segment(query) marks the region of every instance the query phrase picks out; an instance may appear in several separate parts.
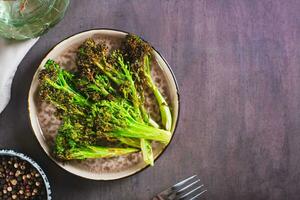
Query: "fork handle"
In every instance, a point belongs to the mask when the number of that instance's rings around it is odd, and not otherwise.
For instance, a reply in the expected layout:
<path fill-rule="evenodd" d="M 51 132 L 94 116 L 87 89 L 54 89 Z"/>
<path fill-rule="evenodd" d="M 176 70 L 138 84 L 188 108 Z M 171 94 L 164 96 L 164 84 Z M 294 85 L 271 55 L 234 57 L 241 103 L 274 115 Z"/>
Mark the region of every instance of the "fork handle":
<path fill-rule="evenodd" d="M 155 196 L 152 200 L 166 200 L 164 199 L 159 195 Z"/>

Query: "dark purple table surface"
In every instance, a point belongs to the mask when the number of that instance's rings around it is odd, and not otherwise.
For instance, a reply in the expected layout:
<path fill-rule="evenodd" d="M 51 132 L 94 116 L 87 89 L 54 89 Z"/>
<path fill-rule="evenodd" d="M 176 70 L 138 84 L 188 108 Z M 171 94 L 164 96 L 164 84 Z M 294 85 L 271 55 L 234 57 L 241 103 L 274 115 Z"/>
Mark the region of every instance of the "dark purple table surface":
<path fill-rule="evenodd" d="M 13 82 L 11 102 L 0 116 L 0 148 L 11 148 L 32 156 L 45 170 L 51 182 L 54 200 L 80 200 L 84 199 L 127 200 L 147 200 L 162 189 L 182 178 L 196 173 L 201 177 L 208 190 L 205 199 L 214 200 L 261 200 L 298 200 L 300 196 L 300 42 L 300 0 L 294 0 L 185 0 L 153 0 L 143 1 L 112 0 L 108 1 L 92 0 L 85 1 L 71 0 L 71 4 L 64 20 L 42 37 L 27 55 L 20 65 Z M 50 48 L 65 37 L 84 30 L 99 27 L 105 27 L 119 29 L 139 34 L 152 43 L 170 63 L 179 83 L 181 99 L 181 118 L 174 140 L 164 154 L 152 167 L 134 176 L 120 180 L 107 182 L 86 180 L 65 172 L 48 159 L 37 142 L 30 127 L 27 111 L 27 95 L 32 77 L 42 58 Z"/>

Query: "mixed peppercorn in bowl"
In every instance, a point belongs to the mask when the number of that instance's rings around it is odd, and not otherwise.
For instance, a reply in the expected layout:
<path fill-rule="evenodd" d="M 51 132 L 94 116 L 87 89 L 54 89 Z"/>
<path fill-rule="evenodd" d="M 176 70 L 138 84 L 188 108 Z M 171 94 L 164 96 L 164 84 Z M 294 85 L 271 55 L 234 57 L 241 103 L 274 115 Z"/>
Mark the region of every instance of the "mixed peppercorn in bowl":
<path fill-rule="evenodd" d="M 0 199 L 7 200 L 21 199 L 44 200 L 46 199 L 49 200 L 51 199 L 51 195 L 50 186 L 47 178 L 45 174 L 38 164 L 30 158 L 20 153 L 10 150 L 0 150 Z"/>

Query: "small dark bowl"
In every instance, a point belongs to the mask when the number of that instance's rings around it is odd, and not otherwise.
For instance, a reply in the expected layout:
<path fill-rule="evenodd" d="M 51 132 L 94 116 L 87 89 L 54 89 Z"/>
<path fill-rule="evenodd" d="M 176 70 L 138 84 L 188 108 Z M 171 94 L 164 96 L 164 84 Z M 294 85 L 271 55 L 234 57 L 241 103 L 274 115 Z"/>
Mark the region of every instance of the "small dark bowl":
<path fill-rule="evenodd" d="M 51 200 L 51 191 L 49 182 L 47 178 L 47 177 L 44 172 L 41 168 L 34 160 L 27 156 L 21 153 L 16 152 L 12 150 L 8 150 L 5 149 L 1 150 L 0 151 L 0 156 L 9 156 L 16 157 L 20 158 L 20 159 L 28 162 L 33 167 L 38 171 L 42 178 L 44 182 L 44 186 L 46 191 L 47 200 Z"/>

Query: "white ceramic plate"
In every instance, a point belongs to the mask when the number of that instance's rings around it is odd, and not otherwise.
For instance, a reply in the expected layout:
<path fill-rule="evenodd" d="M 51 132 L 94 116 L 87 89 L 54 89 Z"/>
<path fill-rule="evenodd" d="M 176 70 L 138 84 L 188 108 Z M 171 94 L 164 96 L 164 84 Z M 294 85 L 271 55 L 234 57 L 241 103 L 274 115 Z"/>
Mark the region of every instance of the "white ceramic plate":
<path fill-rule="evenodd" d="M 52 59 L 60 63 L 60 65 L 69 68 L 73 68 L 75 64 L 75 52 L 79 45 L 88 38 L 92 38 L 98 41 L 105 41 L 113 48 L 117 47 L 121 41 L 128 33 L 121 31 L 106 29 L 100 29 L 96 30 L 91 30 L 79 33 L 68 38 L 57 44 L 45 57 L 38 68 L 33 78 L 30 88 L 28 102 L 29 112 L 32 128 L 37 139 L 43 149 L 50 158 L 61 167 L 67 171 L 82 177 L 95 180 L 114 180 L 132 175 L 147 167 L 147 166 L 142 160 L 140 154 L 136 154 L 125 157 L 117 157 L 119 158 L 89 160 L 78 162 L 71 162 L 63 163 L 54 159 L 51 154 L 51 138 L 57 129 L 59 124 L 53 115 L 53 109 L 39 101 L 37 96 L 38 86 L 39 85 L 38 78 L 39 71 L 41 70 L 48 59 Z M 179 110 L 179 102 L 178 87 L 173 72 L 163 57 L 154 49 L 154 55 L 155 57 L 152 68 L 152 75 L 157 83 L 162 92 L 165 96 L 171 108 L 173 120 L 171 132 L 174 133 L 177 125 Z M 154 156 L 156 160 L 159 157 L 167 147 L 160 144 L 154 144 Z M 156 109 L 155 105 L 152 107 L 150 102 L 150 112 Z M 158 110 L 156 114 L 160 114 Z"/>

